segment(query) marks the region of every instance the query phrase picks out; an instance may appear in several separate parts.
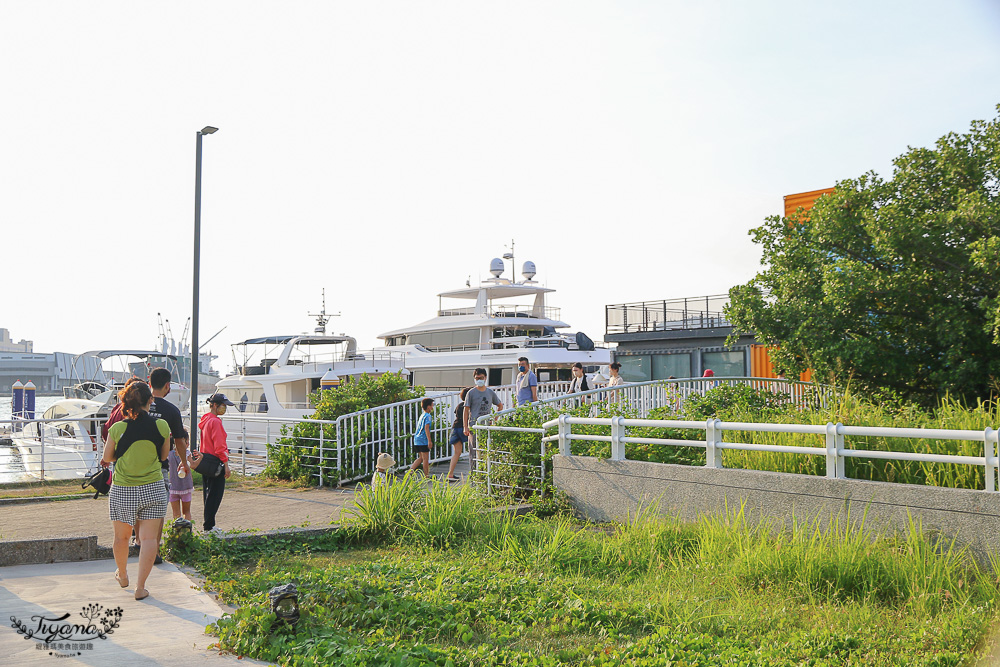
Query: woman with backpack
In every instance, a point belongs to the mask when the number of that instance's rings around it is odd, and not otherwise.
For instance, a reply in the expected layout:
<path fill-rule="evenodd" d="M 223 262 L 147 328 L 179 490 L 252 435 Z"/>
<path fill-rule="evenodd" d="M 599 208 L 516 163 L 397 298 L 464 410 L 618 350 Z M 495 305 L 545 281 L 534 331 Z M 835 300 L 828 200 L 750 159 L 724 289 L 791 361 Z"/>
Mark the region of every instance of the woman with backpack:
<path fill-rule="evenodd" d="M 148 413 L 153 400 L 152 391 L 146 382 L 136 381 L 123 390 L 121 398 L 123 420 L 113 424 L 109 430 L 101 463 L 106 466 L 115 463 L 109 500 L 109 512 L 114 528 L 113 552 L 117 567 L 115 577 L 122 589 L 128 586 L 127 564 L 129 540 L 133 527 L 141 543 L 139 559 L 138 578 L 134 596 L 136 600 L 145 599 L 150 593 L 144 588 L 158 552 L 162 523 L 167 507 L 167 493 L 163 482 L 161 463 L 168 456 L 170 430 L 166 421 L 152 418 Z"/>

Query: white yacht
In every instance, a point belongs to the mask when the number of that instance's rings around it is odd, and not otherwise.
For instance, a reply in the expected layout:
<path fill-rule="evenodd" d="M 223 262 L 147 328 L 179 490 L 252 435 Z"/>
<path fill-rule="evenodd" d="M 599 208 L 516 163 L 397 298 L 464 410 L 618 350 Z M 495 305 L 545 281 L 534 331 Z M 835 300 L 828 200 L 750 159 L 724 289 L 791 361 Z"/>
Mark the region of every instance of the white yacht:
<path fill-rule="evenodd" d="M 74 362 L 74 374 L 81 365 L 77 360 L 83 357 L 94 357 L 98 359 L 93 376 L 85 379 L 78 378 L 78 383 L 64 389 L 64 398 L 53 403 L 38 419 L 15 422 L 11 438 L 29 475 L 51 479 L 81 478 L 102 458 L 104 441 L 101 437 L 101 427 L 118 400 L 118 392 L 127 378 L 135 376 L 147 381 L 153 368 L 164 367 L 176 374 L 177 368 L 176 357 L 156 351 L 136 350 L 99 350 L 78 355 Z M 190 392 L 184 385 L 173 382 L 167 399 L 183 410 L 187 409 Z"/>
<path fill-rule="evenodd" d="M 436 317 L 416 325 L 379 334 L 385 346 L 379 350 L 402 353 L 415 385 L 423 385 L 429 390 L 457 389 L 472 384 L 472 370 L 480 366 L 488 370 L 488 386 L 510 385 L 516 377 L 517 358 L 527 357 L 540 383 L 570 380 L 572 366 L 579 361 L 589 374 L 611 363 L 610 350 L 597 347 L 584 333 L 561 333 L 570 326 L 561 320 L 559 309 L 547 305 L 547 296 L 555 290 L 540 285 L 533 279 L 537 271 L 533 262 L 525 262 L 522 269 L 523 281 L 517 282 L 501 277 L 505 269 L 504 260 L 497 258 L 491 261 L 491 278 L 474 287 L 468 281 L 465 288 L 441 293 Z M 474 305 L 457 307 L 443 302 L 447 300 L 473 301 Z M 513 260 L 512 253 L 504 257 Z"/>
<path fill-rule="evenodd" d="M 403 363 L 403 355 L 397 352 L 359 352 L 355 338 L 345 335 L 328 335 L 325 328 L 331 316 L 326 313 L 324 309 L 316 315 L 317 325 L 313 334 L 271 336 L 249 339 L 233 345 L 235 373 L 217 382 L 216 391 L 224 394 L 236 405 L 223 418 L 227 430 L 249 426 L 250 418 L 245 425 L 235 421 L 258 415 L 281 418 L 303 418 L 315 413 L 308 398 L 315 390 L 333 388 L 351 377 L 392 373 L 409 374 Z M 256 424 L 263 429 L 262 421 L 257 419 Z"/>

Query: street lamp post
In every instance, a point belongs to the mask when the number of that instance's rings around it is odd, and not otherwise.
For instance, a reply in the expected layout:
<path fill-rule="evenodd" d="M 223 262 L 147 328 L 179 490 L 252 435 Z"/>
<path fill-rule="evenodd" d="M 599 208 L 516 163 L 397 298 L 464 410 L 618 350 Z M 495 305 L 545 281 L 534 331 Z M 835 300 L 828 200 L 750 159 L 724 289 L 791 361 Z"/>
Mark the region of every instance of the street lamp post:
<path fill-rule="evenodd" d="M 198 414 L 199 330 L 200 245 L 201 209 L 202 140 L 202 136 L 214 133 L 219 129 L 211 126 L 207 126 L 196 133 L 196 157 L 194 235 L 193 275 L 192 335 L 191 348 L 191 411 L 190 448 L 192 452 L 197 452 Z"/>

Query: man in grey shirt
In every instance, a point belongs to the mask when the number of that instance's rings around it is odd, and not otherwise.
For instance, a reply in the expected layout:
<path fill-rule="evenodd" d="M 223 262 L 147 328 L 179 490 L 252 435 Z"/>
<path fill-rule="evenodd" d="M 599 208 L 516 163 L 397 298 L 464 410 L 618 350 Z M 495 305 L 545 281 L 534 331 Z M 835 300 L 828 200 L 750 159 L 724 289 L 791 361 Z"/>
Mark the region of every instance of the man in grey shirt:
<path fill-rule="evenodd" d="M 468 445 L 470 460 L 470 472 L 476 470 L 477 462 L 477 451 L 476 447 L 477 437 L 476 432 L 470 430 L 470 425 L 474 425 L 479 418 L 491 413 L 493 404 L 502 410 L 504 406 L 494 391 L 486 387 L 487 371 L 482 368 L 477 368 L 474 375 L 475 381 L 475 386 L 467 392 L 465 401 L 464 420 L 464 433 L 469 439 Z"/>

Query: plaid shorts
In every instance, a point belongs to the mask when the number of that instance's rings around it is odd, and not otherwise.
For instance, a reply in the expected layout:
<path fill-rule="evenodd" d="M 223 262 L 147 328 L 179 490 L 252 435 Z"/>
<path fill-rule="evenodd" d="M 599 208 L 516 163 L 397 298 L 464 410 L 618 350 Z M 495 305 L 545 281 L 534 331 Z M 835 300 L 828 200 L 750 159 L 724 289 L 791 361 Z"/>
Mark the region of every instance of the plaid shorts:
<path fill-rule="evenodd" d="M 111 521 L 120 521 L 134 526 L 137 520 L 161 519 L 165 517 L 167 506 L 167 493 L 162 480 L 147 484 L 133 487 L 113 485 L 109 494 L 109 513 Z"/>

